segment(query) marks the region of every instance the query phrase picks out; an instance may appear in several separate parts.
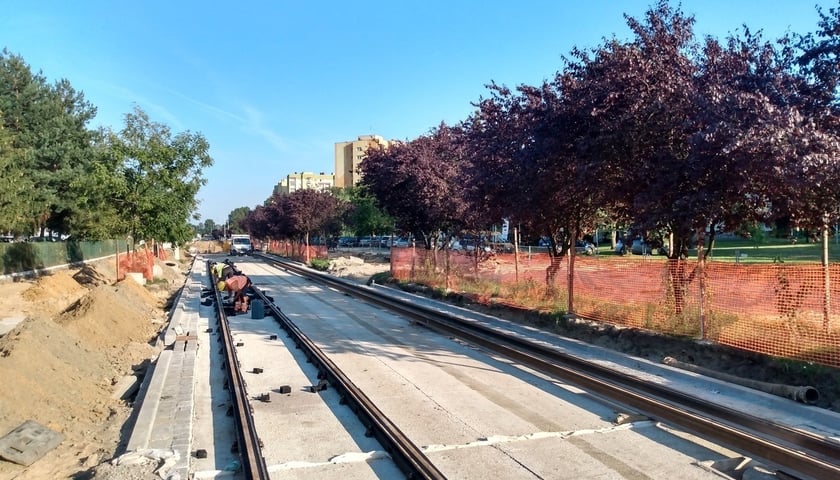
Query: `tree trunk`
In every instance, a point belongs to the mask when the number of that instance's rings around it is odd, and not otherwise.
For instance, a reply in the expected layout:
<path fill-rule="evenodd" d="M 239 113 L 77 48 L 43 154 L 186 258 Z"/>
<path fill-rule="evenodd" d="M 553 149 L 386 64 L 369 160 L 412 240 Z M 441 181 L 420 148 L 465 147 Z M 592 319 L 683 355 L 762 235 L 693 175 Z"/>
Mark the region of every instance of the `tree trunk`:
<path fill-rule="evenodd" d="M 576 254 L 576 250 L 573 246 L 568 253 L 568 265 L 567 288 L 568 293 L 567 312 L 569 314 L 574 314 L 574 267 Z"/>
<path fill-rule="evenodd" d="M 829 227 L 827 223 L 824 223 L 822 230 L 822 257 L 824 297 L 823 316 L 823 330 L 827 333 L 829 332 L 830 322 L 830 302 L 831 298 L 830 291 L 829 247 Z"/>

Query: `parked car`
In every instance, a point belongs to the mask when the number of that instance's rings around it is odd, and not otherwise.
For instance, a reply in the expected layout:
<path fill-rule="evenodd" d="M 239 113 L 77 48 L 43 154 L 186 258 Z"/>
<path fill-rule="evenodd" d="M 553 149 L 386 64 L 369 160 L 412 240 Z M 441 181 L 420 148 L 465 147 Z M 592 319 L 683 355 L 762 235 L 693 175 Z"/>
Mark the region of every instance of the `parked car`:
<path fill-rule="evenodd" d="M 638 238 L 633 240 L 630 250 L 635 255 L 668 255 L 668 246 L 656 241 L 648 241 Z"/>
<path fill-rule="evenodd" d="M 476 247 L 476 243 L 474 238 L 462 238 L 453 240 L 450 244 L 450 249 L 454 251 L 458 251 L 469 252 L 474 251 Z"/>
<path fill-rule="evenodd" d="M 496 242 L 494 243 L 490 243 L 489 245 L 495 252 L 502 253 L 514 253 L 514 244 L 507 242 Z"/>
<path fill-rule="evenodd" d="M 619 238 L 616 243 L 614 249 L 615 253 L 619 255 L 624 255 L 628 253 L 627 247 L 624 243 L 622 239 Z"/>
<path fill-rule="evenodd" d="M 358 246 L 361 247 L 371 247 L 373 243 L 373 237 L 369 236 L 363 236 L 365 237 L 360 237 L 358 241 Z"/>
<path fill-rule="evenodd" d="M 59 240 L 54 237 L 48 236 L 32 236 L 28 237 L 27 241 L 32 242 L 55 242 Z"/>
<path fill-rule="evenodd" d="M 575 247 L 576 254 L 593 255 L 595 254 L 595 245 L 587 241 L 581 240 L 577 240 Z"/>
<path fill-rule="evenodd" d="M 341 237 L 339 238 L 337 243 L 338 247 L 348 248 L 357 246 L 356 238 L 352 237 L 346 236 L 345 237 Z"/>

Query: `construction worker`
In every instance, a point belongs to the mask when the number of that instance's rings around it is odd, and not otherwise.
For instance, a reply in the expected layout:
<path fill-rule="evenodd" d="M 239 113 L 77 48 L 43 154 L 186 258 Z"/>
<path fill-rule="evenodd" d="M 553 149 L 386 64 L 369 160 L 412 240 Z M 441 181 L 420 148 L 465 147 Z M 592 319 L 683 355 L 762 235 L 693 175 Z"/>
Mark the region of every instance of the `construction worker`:
<path fill-rule="evenodd" d="M 235 274 L 224 281 L 224 289 L 234 296 L 234 312 L 247 312 L 248 308 L 248 298 L 246 294 L 247 290 L 251 287 L 251 280 L 246 275 L 239 273 L 241 274 Z"/>
<path fill-rule="evenodd" d="M 214 263 L 211 267 L 211 270 L 214 280 L 218 282 L 218 281 L 222 279 L 222 270 L 224 269 L 225 265 L 224 263 L 216 262 L 218 263 Z"/>
<path fill-rule="evenodd" d="M 214 264 L 212 267 L 214 278 L 217 282 L 221 280 L 223 281 L 227 279 L 236 274 L 242 274 L 234 265 L 229 259 L 225 259 L 224 262 Z"/>

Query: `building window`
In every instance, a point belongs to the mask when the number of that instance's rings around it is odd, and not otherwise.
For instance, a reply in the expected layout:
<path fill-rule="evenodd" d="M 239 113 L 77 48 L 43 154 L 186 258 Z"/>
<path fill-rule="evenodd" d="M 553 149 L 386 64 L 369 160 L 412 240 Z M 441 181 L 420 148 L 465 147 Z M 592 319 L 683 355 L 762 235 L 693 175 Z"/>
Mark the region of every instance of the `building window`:
<path fill-rule="evenodd" d="M 362 151 L 362 147 L 360 146 L 358 146 L 356 147 L 357 151 Z"/>

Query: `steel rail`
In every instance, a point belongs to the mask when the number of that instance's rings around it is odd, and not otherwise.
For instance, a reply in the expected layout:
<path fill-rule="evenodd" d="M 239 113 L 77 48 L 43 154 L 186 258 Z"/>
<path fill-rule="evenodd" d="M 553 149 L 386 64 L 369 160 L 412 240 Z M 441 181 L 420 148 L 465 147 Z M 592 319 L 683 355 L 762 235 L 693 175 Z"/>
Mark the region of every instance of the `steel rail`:
<path fill-rule="evenodd" d="M 213 280 L 212 273 L 209 260 L 207 266 L 207 272 L 212 284 L 217 316 L 217 324 L 225 356 L 225 362 L 227 372 L 228 390 L 230 391 L 237 433 L 237 445 L 243 471 L 247 479 L 266 480 L 270 478 L 269 471 L 261 450 L 261 443 L 257 432 L 250 402 L 234 344 L 233 338 L 223 304 L 221 294 Z"/>
<path fill-rule="evenodd" d="M 277 263 L 283 268 L 292 271 L 401 314 L 431 329 L 461 338 L 515 359 L 543 372 L 559 377 L 605 397 L 617 400 L 654 419 L 659 419 L 765 460 L 789 475 L 794 474 L 808 475 L 813 478 L 840 478 L 840 443 L 812 434 L 699 399 L 661 385 L 646 382 L 608 368 L 475 322 L 464 321 L 453 315 L 422 305 L 410 304 L 379 294 L 372 290 L 330 275 L 322 274 L 295 263 L 268 256 L 259 256 L 265 260 Z"/>
<path fill-rule="evenodd" d="M 269 309 L 276 320 L 319 371 L 318 380 L 327 380 L 339 393 L 342 403 L 347 404 L 360 419 L 367 430 L 365 436 L 374 437 L 380 442 L 396 464 L 410 479 L 442 480 L 446 478 L 419 448 L 367 397 L 334 362 L 312 341 L 301 331 L 299 327 L 258 289 L 252 288 Z"/>

